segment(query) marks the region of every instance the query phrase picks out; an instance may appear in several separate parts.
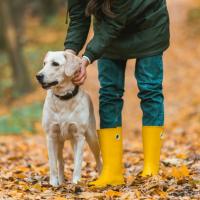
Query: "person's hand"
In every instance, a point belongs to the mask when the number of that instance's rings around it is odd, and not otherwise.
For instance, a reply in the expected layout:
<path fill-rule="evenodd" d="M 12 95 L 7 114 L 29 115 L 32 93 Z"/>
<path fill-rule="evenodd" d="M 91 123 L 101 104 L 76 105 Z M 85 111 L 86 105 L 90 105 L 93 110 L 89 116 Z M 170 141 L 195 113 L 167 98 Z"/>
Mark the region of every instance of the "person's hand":
<path fill-rule="evenodd" d="M 72 81 L 75 85 L 82 85 L 86 79 L 87 77 L 87 71 L 86 69 L 89 64 L 89 61 L 85 58 L 83 56 L 80 70 L 75 73 L 73 78 Z"/>

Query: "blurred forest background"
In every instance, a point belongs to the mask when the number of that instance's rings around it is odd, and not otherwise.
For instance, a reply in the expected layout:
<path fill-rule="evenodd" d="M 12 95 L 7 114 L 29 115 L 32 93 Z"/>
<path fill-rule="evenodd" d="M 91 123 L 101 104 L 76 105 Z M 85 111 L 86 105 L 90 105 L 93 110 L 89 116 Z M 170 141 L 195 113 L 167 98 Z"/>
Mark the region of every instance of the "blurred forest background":
<path fill-rule="evenodd" d="M 67 4 L 65 0 L 42 0 L 44 1 L 37 0 L 33 1 L 27 0 L 2 0 L 0 3 L 0 65 L 1 72 L 0 77 L 0 98 L 1 102 L 0 107 L 0 133 L 19 133 L 26 130 L 34 132 L 34 121 L 40 119 L 41 115 L 41 104 L 35 100 L 29 105 L 24 104 L 23 100 L 25 95 L 30 93 L 36 90 L 35 74 L 41 67 L 42 60 L 46 52 L 51 49 L 58 50 L 62 50 L 67 27 L 65 23 Z M 21 97 L 22 99 L 21 106 L 10 106 Z M 5 115 L 7 111 L 10 112 L 9 116 Z"/>
<path fill-rule="evenodd" d="M 0 0 L 0 122 L 0 197 L 7 199 L 54 199 L 61 200 L 67 198 L 98 199 L 145 199 L 194 199 L 200 199 L 200 145 L 199 141 L 200 133 L 200 7 L 200 0 L 167 0 L 170 14 L 171 28 L 171 47 L 165 54 L 165 72 L 164 89 L 166 100 L 166 137 L 163 150 L 160 176 L 156 179 L 143 180 L 136 176 L 142 167 L 143 158 L 141 136 L 141 112 L 137 95 L 138 90 L 134 78 L 134 60 L 128 61 L 126 75 L 126 87 L 123 124 L 124 136 L 124 162 L 127 187 L 120 188 L 113 188 L 102 191 L 97 190 L 92 192 L 83 184 L 78 189 L 69 183 L 62 188 L 54 189 L 48 185 L 48 162 L 44 135 L 41 124 L 42 107 L 46 92 L 36 83 L 35 75 L 42 66 L 43 58 L 48 50 L 62 50 L 67 31 L 66 16 L 67 5 L 65 0 Z M 84 86 L 91 96 L 94 104 L 96 117 L 98 122 L 98 85 L 96 62 L 88 70 L 88 78 Z M 94 177 L 94 162 L 90 162 L 92 158 L 87 148 L 84 156 L 83 171 L 83 180 L 87 181 Z M 66 178 L 69 182 L 73 166 L 73 158 L 71 150 L 67 143 L 65 151 L 65 158 L 66 162 L 65 171 Z M 91 31 L 89 37 L 93 36 Z"/>

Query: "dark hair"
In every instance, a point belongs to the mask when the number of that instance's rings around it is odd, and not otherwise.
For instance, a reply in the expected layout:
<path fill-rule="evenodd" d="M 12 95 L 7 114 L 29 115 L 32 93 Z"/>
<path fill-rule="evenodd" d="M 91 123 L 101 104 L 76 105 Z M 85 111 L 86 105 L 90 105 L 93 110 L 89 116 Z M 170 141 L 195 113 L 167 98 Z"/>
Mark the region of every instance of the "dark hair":
<path fill-rule="evenodd" d="M 115 16 L 114 12 L 112 10 L 112 6 L 113 0 L 90 0 L 86 8 L 86 15 L 89 16 L 93 15 L 98 19 L 100 20 L 101 19 L 105 17 L 106 16 L 112 18 L 116 17 Z"/>

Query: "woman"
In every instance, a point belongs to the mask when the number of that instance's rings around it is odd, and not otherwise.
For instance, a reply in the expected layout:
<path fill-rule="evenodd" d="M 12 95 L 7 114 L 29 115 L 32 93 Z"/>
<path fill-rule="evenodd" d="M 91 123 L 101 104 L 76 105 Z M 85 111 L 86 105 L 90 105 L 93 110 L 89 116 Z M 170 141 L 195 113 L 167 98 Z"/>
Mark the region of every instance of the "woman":
<path fill-rule="evenodd" d="M 98 66 L 100 86 L 100 104 L 99 108 L 100 120 L 100 126 L 99 137 L 103 161 L 103 169 L 99 178 L 90 184 L 96 187 L 103 187 L 107 185 L 119 185 L 124 184 L 122 161 L 122 132 L 121 134 L 122 119 L 121 114 L 123 105 L 123 101 L 125 70 L 127 59 L 132 58 L 136 58 L 135 76 L 137 80 L 139 91 L 138 97 L 141 99 L 141 108 L 143 112 L 143 126 L 142 130 L 143 136 L 144 160 L 144 168 L 141 176 L 155 175 L 158 174 L 160 157 L 161 139 L 164 123 L 164 100 L 162 88 L 163 74 L 163 64 L 162 57 L 163 53 L 169 46 L 169 17 L 165 0 L 88 0 L 68 0 L 70 22 L 65 44 L 66 51 L 71 51 L 77 55 L 85 44 L 91 22 L 91 16 L 94 15 L 94 36 L 88 44 L 82 59 L 82 64 L 80 72 L 76 74 L 73 80 L 74 84 L 79 85 L 83 84 L 86 77 L 86 69 L 89 64 L 98 59 Z"/>

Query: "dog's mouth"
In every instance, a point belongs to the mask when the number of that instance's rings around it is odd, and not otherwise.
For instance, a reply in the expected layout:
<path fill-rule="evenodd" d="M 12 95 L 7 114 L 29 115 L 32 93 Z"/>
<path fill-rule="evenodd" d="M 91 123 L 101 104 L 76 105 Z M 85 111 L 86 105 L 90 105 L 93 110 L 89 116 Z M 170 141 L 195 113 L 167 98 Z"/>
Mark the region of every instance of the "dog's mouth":
<path fill-rule="evenodd" d="M 52 87 L 53 86 L 57 85 L 58 83 L 58 81 L 54 81 L 50 83 L 43 83 L 41 84 L 43 89 L 48 89 Z"/>

